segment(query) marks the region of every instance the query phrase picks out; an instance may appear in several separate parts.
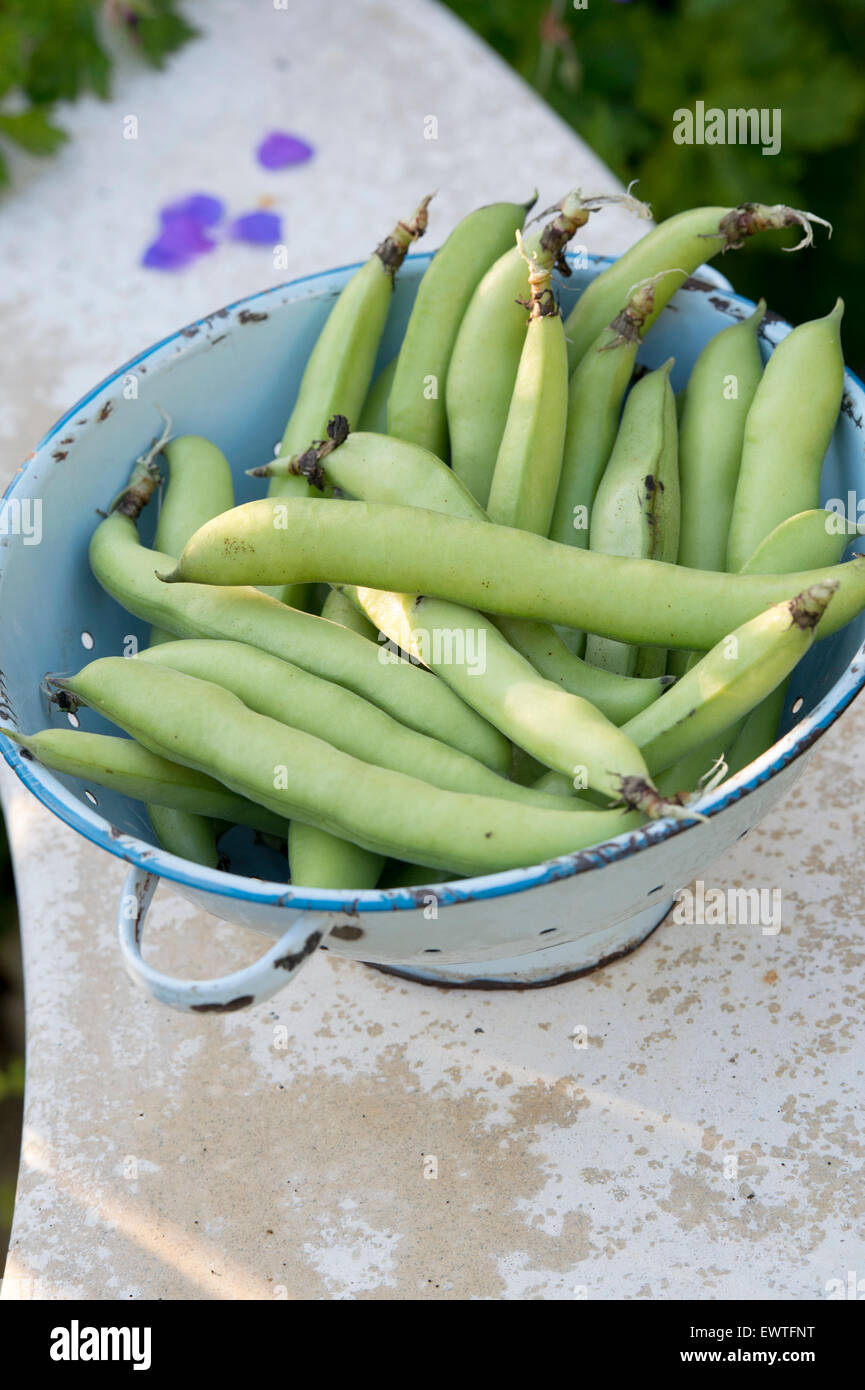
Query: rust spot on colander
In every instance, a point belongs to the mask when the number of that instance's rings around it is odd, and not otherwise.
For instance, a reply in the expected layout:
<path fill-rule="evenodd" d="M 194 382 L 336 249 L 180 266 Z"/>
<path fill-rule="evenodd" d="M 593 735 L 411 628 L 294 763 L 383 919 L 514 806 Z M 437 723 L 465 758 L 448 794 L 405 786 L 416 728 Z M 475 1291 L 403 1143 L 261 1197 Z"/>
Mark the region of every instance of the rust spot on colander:
<path fill-rule="evenodd" d="M 337 939 L 347 941 L 356 941 L 364 936 L 364 932 L 361 927 L 345 924 L 333 928 L 330 935 Z"/>

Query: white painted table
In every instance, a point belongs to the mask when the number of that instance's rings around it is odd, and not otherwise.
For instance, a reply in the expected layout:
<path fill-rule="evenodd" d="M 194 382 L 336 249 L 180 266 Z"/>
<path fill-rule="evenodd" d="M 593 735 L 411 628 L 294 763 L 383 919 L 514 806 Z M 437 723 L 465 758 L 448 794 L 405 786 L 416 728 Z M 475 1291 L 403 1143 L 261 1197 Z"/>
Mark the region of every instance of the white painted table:
<path fill-rule="evenodd" d="M 636 955 L 584 980 L 534 993 L 431 991 L 322 954 L 284 995 L 250 1013 L 201 1018 L 171 1014 L 134 991 L 121 968 L 112 925 L 123 869 L 46 814 L 4 767 L 2 779 L 22 912 L 28 1007 L 28 1078 L 22 1170 L 4 1297 L 136 1299 L 822 1297 L 828 1280 L 865 1272 L 862 1188 L 863 950 L 858 869 L 864 821 L 855 766 L 865 729 L 865 709 L 841 719 L 792 798 L 711 872 L 711 886 L 782 886 L 785 928 L 773 938 L 755 928 L 664 925 Z M 611 192 L 617 185 L 586 147 L 450 15 L 423 0 L 293 0 L 288 10 L 228 0 L 189 6 L 208 36 L 178 55 L 163 78 L 134 67 L 124 73 L 112 103 L 84 102 L 67 115 L 75 140 L 55 161 L 24 170 L 2 218 L 2 433 L 7 475 L 56 416 L 112 367 L 184 322 L 277 279 L 266 252 L 228 245 L 176 278 L 137 267 L 159 205 L 194 190 L 217 191 L 240 213 L 271 194 L 284 216 L 291 276 L 362 257 L 421 193 L 437 186 L 432 246 L 478 201 L 526 195 L 535 182 L 548 203 L 570 184 Z M 256 956 L 260 939 L 205 918 L 162 886 L 154 913 L 153 950 L 168 969 L 227 971 Z M 258 137 L 272 127 L 294 130 L 318 147 L 314 162 L 276 176 L 260 171 L 251 154 Z M 609 212 L 588 229 L 589 248 L 621 250 L 643 227 Z M 122 139 L 124 116 L 138 116 L 139 140 Z M 438 140 L 423 138 L 428 115 L 438 118 Z"/>

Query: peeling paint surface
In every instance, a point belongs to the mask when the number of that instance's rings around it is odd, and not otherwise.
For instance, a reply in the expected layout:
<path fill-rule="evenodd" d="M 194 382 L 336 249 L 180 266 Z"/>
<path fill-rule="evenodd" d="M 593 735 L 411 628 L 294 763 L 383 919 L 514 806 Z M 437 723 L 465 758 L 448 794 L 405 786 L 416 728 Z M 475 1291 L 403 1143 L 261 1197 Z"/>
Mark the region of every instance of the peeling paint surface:
<path fill-rule="evenodd" d="M 862 1185 L 863 946 L 859 924 L 848 906 L 858 892 L 854 846 L 865 831 L 865 814 L 826 812 L 826 846 L 814 840 L 815 807 L 855 802 L 848 747 L 865 733 L 865 717 L 845 715 L 788 801 L 711 871 L 714 887 L 783 884 L 783 929 L 667 923 L 637 953 L 581 981 L 542 991 L 502 993 L 427 990 L 320 952 L 294 989 L 246 1014 L 200 1018 L 172 1014 L 133 992 L 119 972 L 109 917 L 122 872 L 48 817 L 4 771 L 26 916 L 31 1055 L 22 1185 L 9 1275 L 39 1281 L 45 1296 L 209 1298 L 820 1298 L 827 1281 L 861 1266 L 865 1198 Z M 170 969 L 232 970 L 253 957 L 260 939 L 202 916 L 162 887 L 154 908 L 154 953 Z"/>
<path fill-rule="evenodd" d="M 58 823 L 0 766 L 23 919 L 29 1032 L 28 1083 L 21 1177 L 4 1298 L 409 1299 L 822 1298 L 828 1281 L 865 1270 L 863 1087 L 865 972 L 860 860 L 865 830 L 858 762 L 865 735 L 865 708 L 850 710 L 821 742 L 804 776 L 779 808 L 712 867 L 705 887 L 781 889 L 782 928 L 665 922 L 637 952 L 590 976 L 550 989 L 517 993 L 427 989 L 320 951 L 287 992 L 249 1012 L 203 1017 L 170 1013 L 134 991 L 120 967 L 113 920 L 125 868 Z M 517 166 L 550 203 L 571 181 L 594 193 L 616 188 L 597 160 L 449 15 L 421 1 L 317 5 L 299 0 L 286 12 L 215 0 L 188 7 L 208 35 L 172 60 L 166 81 L 132 68 L 113 103 L 81 102 L 65 119 L 76 137 L 53 162 L 23 168 L 1 230 L 7 322 L 0 429 L 9 470 L 68 404 L 140 347 L 284 274 L 239 245 L 224 248 L 177 279 L 135 268 L 155 207 L 187 186 L 215 187 L 238 203 L 276 187 L 287 209 L 329 206 L 312 239 L 304 218 L 285 216 L 292 276 L 351 260 L 381 239 L 382 207 L 412 206 L 425 187 L 440 187 L 431 246 L 475 203 L 532 191 L 512 186 Z M 147 955 L 167 971 L 206 976 L 240 968 L 261 952 L 261 938 L 206 916 L 163 884 L 153 907 Z M 317 159 L 275 181 L 244 160 L 237 111 L 249 116 L 249 143 L 283 111 L 287 91 L 297 111 L 314 112 Z M 587 228 L 588 249 L 618 251 L 643 227 L 612 211 Z M 318 71 L 298 59 L 300 34 L 339 79 L 322 103 Z M 119 126 L 126 111 L 138 111 L 143 135 L 134 151 L 123 147 Z M 392 137 L 386 162 L 368 133 L 387 119 Z M 72 195 L 83 186 L 100 198 L 100 238 L 92 236 L 92 203 Z M 423 118 L 438 114 L 439 141 L 423 141 Z M 218 73 L 230 74 L 237 100 L 223 102 Z M 385 26 L 392 63 L 377 66 Z M 188 150 L 175 137 L 192 120 Z"/>

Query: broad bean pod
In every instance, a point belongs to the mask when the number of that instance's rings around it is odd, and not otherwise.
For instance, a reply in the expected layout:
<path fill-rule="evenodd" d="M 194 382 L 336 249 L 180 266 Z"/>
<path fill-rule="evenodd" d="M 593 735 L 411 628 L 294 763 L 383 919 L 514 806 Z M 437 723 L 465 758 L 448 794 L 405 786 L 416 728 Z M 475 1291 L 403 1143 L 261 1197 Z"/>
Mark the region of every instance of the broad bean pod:
<path fill-rule="evenodd" d="M 269 476 L 273 468 L 302 470 L 320 490 L 328 482 L 353 498 L 414 506 L 481 521 L 489 518 L 454 472 L 428 451 L 406 443 L 363 432 L 345 433 L 342 423 L 335 420 L 328 426 L 329 442 L 312 448 L 295 461 L 282 460 L 251 470 L 252 476 Z M 549 625 L 497 616 L 493 620 L 510 643 L 545 677 L 568 691 L 591 701 L 615 723 L 621 723 L 655 700 L 670 681 L 636 680 L 593 668 L 576 656 Z"/>
<path fill-rule="evenodd" d="M 757 546 L 773 528 L 788 517 L 818 506 L 823 461 L 838 418 L 843 390 L 844 367 L 840 336 L 844 305 L 840 298 L 829 316 L 800 325 L 779 343 L 769 358 L 746 418 L 743 449 L 730 525 L 726 567 L 739 572 Z"/>
<path fill-rule="evenodd" d="M 794 250 L 813 243 L 812 224 L 824 221 L 814 215 L 780 205 L 770 206 L 754 203 L 745 203 L 733 208 L 715 206 L 699 207 L 677 214 L 656 226 L 602 272 L 589 284 L 566 319 L 565 328 L 569 346 L 569 364 L 572 371 L 627 297 L 630 286 L 666 270 L 673 271 L 659 288 L 645 328 L 646 333 L 674 293 L 701 264 L 730 249 L 738 249 L 746 238 L 758 232 L 796 226 L 802 229 L 803 235 Z"/>
<path fill-rule="evenodd" d="M 186 813 L 251 827 L 262 832 L 285 837 L 285 822 L 257 804 L 233 793 L 210 776 L 153 753 L 130 739 L 66 728 L 52 728 L 28 734 L 4 727 L 2 733 L 45 767 L 89 785 L 100 786 L 132 799 Z"/>
<path fill-rule="evenodd" d="M 234 487 L 230 468 L 222 451 L 202 436 L 186 435 L 165 442 L 161 450 L 169 464 L 169 479 L 162 496 L 154 543 L 156 549 L 178 557 L 187 541 L 200 525 L 234 505 Z M 208 819 L 178 809 L 148 805 L 148 815 L 158 842 L 171 853 L 215 866 L 219 859 L 214 828 Z M 150 635 L 151 646 L 171 639 L 171 634 L 154 626 Z M 154 449 L 164 442 L 154 441 Z"/>
<path fill-rule="evenodd" d="M 387 425 L 380 431 L 426 448 L 441 459 L 448 459 L 449 445 L 445 393 L 448 368 L 460 324 L 471 296 L 490 265 L 513 246 L 514 239 L 534 201 L 524 204 L 498 203 L 478 208 L 462 220 L 444 242 L 421 279 L 397 360 L 387 405 Z"/>
<path fill-rule="evenodd" d="M 364 609 L 400 648 L 430 665 L 463 699 L 539 762 L 574 779 L 576 787 L 591 787 L 654 817 L 670 813 L 670 806 L 660 800 L 650 782 L 644 762 L 633 743 L 592 704 L 541 678 L 480 613 L 432 598 L 360 589 L 357 594 Z"/>
<path fill-rule="evenodd" d="M 229 691 L 168 668 L 124 658 L 102 658 L 72 677 L 53 681 L 54 687 L 95 709 L 162 757 L 169 749 L 174 759 L 197 770 L 210 769 L 226 786 L 287 819 L 317 825 L 368 850 L 404 860 L 469 874 L 492 872 L 533 864 L 582 849 L 639 826 L 643 818 L 636 812 L 551 810 L 503 802 L 499 799 L 444 791 L 402 774 L 360 762 L 319 739 L 252 712 Z"/>
<path fill-rule="evenodd" d="M 529 319 L 490 489 L 486 512 L 493 523 L 511 526 L 546 536 L 549 531 L 561 470 L 568 404 L 567 352 L 560 309 L 551 286 L 551 271 L 529 262 Z"/>
<path fill-rule="evenodd" d="M 388 398 L 396 370 L 397 358 L 395 357 L 383 367 L 375 378 L 369 390 L 358 420 L 359 430 L 387 433 L 387 420 Z"/>
<path fill-rule="evenodd" d="M 685 567 L 718 571 L 726 567 L 727 544 L 743 448 L 746 418 L 764 370 L 756 337 L 767 307 L 762 299 L 750 316 L 728 327 L 710 339 L 697 358 L 686 387 L 679 438 L 681 509 L 678 563 Z"/>
<path fill-rule="evenodd" d="M 164 666 L 222 686 L 243 701 L 250 709 L 322 739 L 358 759 L 410 775 L 444 789 L 490 795 L 537 805 L 547 804 L 542 795 L 508 781 L 481 762 L 440 741 L 409 728 L 353 692 L 245 643 L 199 639 L 167 643 L 140 655 L 139 660 Z"/>
<path fill-rule="evenodd" d="M 659 276 L 632 288 L 611 322 L 602 330 L 570 377 L 567 412 L 567 422 L 561 473 L 549 535 L 552 540 L 585 548 L 588 544 L 589 521 L 596 492 L 613 448 L 619 426 L 622 402 L 630 382 L 638 348 L 646 321 L 654 305 L 655 286 Z"/>
<path fill-rule="evenodd" d="M 684 569 L 658 561 L 623 558 L 575 549 L 514 529 L 401 506 L 351 501 L 267 498 L 245 504 L 205 525 L 189 542 L 177 567 L 160 575 L 167 584 L 234 585 L 313 579 L 444 598 L 486 611 L 578 627 L 636 644 L 704 649 L 773 604 L 788 599 L 824 580 L 838 580 L 838 590 L 820 632 L 824 636 L 841 628 L 865 606 L 865 559 L 853 559 L 835 567 L 780 576 L 736 575 Z"/>
<path fill-rule="evenodd" d="M 700 780 L 722 759 L 726 760 L 729 778 L 774 742 L 788 684 L 784 681 L 746 716 L 714 734 L 712 739 L 674 764 L 657 779 L 659 788 L 666 795 L 682 790 L 693 791 Z M 857 534 L 857 527 L 830 511 L 810 510 L 787 519 L 774 529 L 757 548 L 741 572 L 756 574 L 785 574 L 792 566 L 804 564 L 811 568 L 827 567 L 839 562 L 852 535 Z M 685 669 L 695 664 L 699 654 L 675 653 L 686 658 Z"/>
<path fill-rule="evenodd" d="M 363 890 L 375 887 L 385 863 L 385 856 L 363 848 L 351 841 L 301 821 L 291 820 L 288 830 L 288 852 L 291 881 L 294 886 L 340 890 Z"/>
<path fill-rule="evenodd" d="M 215 589 L 209 586 L 165 586 L 155 572 L 170 565 L 171 558 L 141 547 L 133 516 L 117 510 L 98 526 L 90 545 L 90 564 L 97 581 L 130 612 L 181 637 L 228 638 L 247 642 L 355 691 L 411 727 L 458 748 L 501 772 L 507 772 L 511 754 L 506 740 L 459 700 L 447 687 L 413 665 L 382 662 L 382 653 L 362 636 L 342 626 L 292 608 L 252 588 Z"/>
<path fill-rule="evenodd" d="M 632 719 L 624 729 L 642 750 L 650 771 L 657 773 L 700 747 L 750 711 L 783 682 L 814 641 L 815 630 L 837 588 L 831 581 L 818 583 L 791 600 L 775 605 L 729 634 L 691 668 L 661 702 Z"/>
<path fill-rule="evenodd" d="M 598 487 L 592 509 L 589 548 L 593 552 L 674 563 L 678 546 L 679 492 L 675 403 L 669 379 L 673 359 L 645 376 L 630 391 L 610 459 Z M 593 665 L 625 675 L 636 675 L 640 649 L 588 632 L 585 659 Z M 663 657 L 653 674 L 662 675 L 666 663 Z"/>
<path fill-rule="evenodd" d="M 491 266 L 477 286 L 462 319 L 451 356 L 446 385 L 446 405 L 452 467 L 482 507 L 486 505 L 497 456 L 505 426 L 525 336 L 527 310 L 521 302 L 526 296 L 529 278 L 519 249 L 515 245 Z M 570 273 L 563 254 L 569 241 L 599 205 L 616 199 L 584 199 L 577 189 L 561 199 L 555 219 L 525 237 L 524 250 L 542 266 Z"/>
<path fill-rule="evenodd" d="M 394 278 L 413 242 L 427 231 L 429 197 L 423 199 L 408 223 L 400 221 L 343 288 L 331 310 L 306 363 L 296 399 L 284 431 L 279 452 L 290 457 L 306 446 L 310 439 L 322 437 L 329 418 L 338 410 L 357 423 L 367 396 L 379 346 L 392 298 Z M 309 489 L 303 478 L 273 478 L 270 487 L 271 495 L 306 495 Z M 302 596 L 291 589 L 277 596 L 287 603 L 303 606 Z"/>

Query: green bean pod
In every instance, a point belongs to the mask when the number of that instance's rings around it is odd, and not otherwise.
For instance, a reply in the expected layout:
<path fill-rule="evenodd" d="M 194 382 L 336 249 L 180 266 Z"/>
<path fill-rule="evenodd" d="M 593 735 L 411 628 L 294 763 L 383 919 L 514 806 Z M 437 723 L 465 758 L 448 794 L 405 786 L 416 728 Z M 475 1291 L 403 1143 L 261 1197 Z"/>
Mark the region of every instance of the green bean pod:
<path fill-rule="evenodd" d="M 682 405 L 679 436 L 681 508 L 678 564 L 683 566 L 717 571 L 725 568 L 729 531 L 742 454 L 746 418 L 763 372 L 762 362 L 756 336 L 765 313 L 765 301 L 761 300 L 751 316 L 721 331 L 706 344 L 693 367 Z M 687 668 L 689 654 L 678 652 L 671 654 L 668 670 L 679 677 Z"/>
<path fill-rule="evenodd" d="M 862 533 L 860 527 L 833 511 L 821 509 L 810 509 L 789 517 L 777 525 L 759 544 L 740 570 L 740 574 L 781 574 L 790 572 L 793 565 L 810 569 L 828 566 L 839 563 L 849 542 L 853 537 Z"/>
<path fill-rule="evenodd" d="M 624 730 L 640 748 L 652 773 L 662 771 L 744 716 L 783 682 L 814 641 L 815 629 L 838 587 L 831 582 L 818 583 L 787 602 L 778 603 L 728 635 L 696 663 L 662 700 L 630 721 Z"/>
<path fill-rule="evenodd" d="M 492 265 L 477 285 L 461 322 L 451 356 L 446 385 L 446 408 L 452 468 L 482 507 L 486 505 L 508 413 L 525 338 L 528 313 L 525 303 L 529 279 L 521 252 L 515 244 Z M 575 190 L 561 201 L 557 218 L 525 238 L 524 250 L 543 267 L 567 267 L 562 255 L 569 240 L 588 219 L 591 210 Z"/>
<path fill-rule="evenodd" d="M 231 471 L 223 452 L 204 437 L 188 435 L 171 440 L 162 450 L 168 460 L 170 475 L 161 503 L 154 544 L 156 549 L 178 558 L 189 537 L 205 522 L 234 505 L 234 491 Z M 148 805 L 148 816 L 159 843 L 171 853 L 215 866 L 218 861 L 215 832 L 209 820 L 178 809 Z M 155 626 L 150 633 L 151 646 L 171 639 L 171 634 Z"/>
<path fill-rule="evenodd" d="M 726 755 L 727 772 L 726 781 L 758 758 L 774 744 L 778 735 L 778 728 L 786 698 L 788 681 L 784 681 L 779 687 L 763 700 L 741 721 L 728 731 L 729 743 Z"/>
<path fill-rule="evenodd" d="M 219 868 L 220 860 L 213 821 L 207 817 L 150 803 L 147 808 L 149 820 L 155 835 L 162 847 L 181 858 L 215 869 Z"/>
<path fill-rule="evenodd" d="M 230 467 L 222 451 L 210 441 L 200 436 L 186 435 L 172 439 L 163 449 L 169 465 L 169 482 L 162 500 L 157 523 L 154 548 L 168 554 L 179 555 L 190 536 L 205 522 L 234 506 L 234 490 Z"/>
<path fill-rule="evenodd" d="M 98 526 L 90 546 L 90 565 L 100 585 L 132 613 L 181 637 L 225 638 L 245 641 L 355 691 L 409 726 L 462 750 L 503 774 L 509 767 L 510 751 L 506 740 L 459 700 L 446 686 L 410 664 L 384 664 L 379 650 L 364 637 L 337 624 L 291 608 L 252 588 L 217 589 L 192 585 L 165 586 L 155 572 L 170 565 L 171 558 L 141 547 L 133 518 L 117 510 Z"/>
<path fill-rule="evenodd" d="M 423 199 L 409 223 L 399 222 L 340 293 L 309 356 L 294 405 L 282 438 L 279 454 L 291 456 L 307 446 L 311 439 L 323 438 L 327 422 L 336 411 L 357 423 L 368 393 L 379 346 L 392 299 L 394 279 L 412 243 L 426 232 L 429 197 Z M 309 487 L 301 477 L 273 478 L 269 492 L 275 496 L 307 496 Z M 286 603 L 301 606 L 297 593 L 290 590 L 279 595 Z"/>
<path fill-rule="evenodd" d="M 531 262 L 529 270 L 530 299 L 529 319 L 505 426 L 497 456 L 486 510 L 491 521 L 547 536 L 561 471 L 568 402 L 567 354 L 561 313 L 551 286 L 551 271 Z"/>
<path fill-rule="evenodd" d="M 859 534 L 857 526 L 832 512 L 816 509 L 803 512 L 784 520 L 762 541 L 742 568 L 741 573 L 783 573 L 793 564 L 823 566 L 839 562 L 852 536 Z M 785 681 L 740 722 L 728 732 L 726 742 L 728 777 L 732 776 L 759 756 L 775 742 L 789 682 Z"/>
<path fill-rule="evenodd" d="M 720 758 L 725 758 L 728 768 L 727 779 L 774 743 L 787 689 L 785 680 L 746 716 L 713 735 L 712 739 L 668 769 L 658 780 L 659 789 L 667 795 L 679 790 L 693 791 L 699 781 Z M 830 511 L 810 510 L 787 519 L 774 529 L 757 548 L 740 572 L 744 574 L 785 574 L 795 565 L 805 565 L 810 569 L 838 564 L 851 537 L 858 533 L 856 525 Z M 689 665 L 694 666 L 698 653 L 691 653 Z"/>
<path fill-rule="evenodd" d="M 375 642 L 377 638 L 376 629 L 354 603 L 338 590 L 330 588 L 321 610 L 321 617 L 327 620 L 344 626 Z"/>
<path fill-rule="evenodd" d="M 100 786 L 136 800 L 190 814 L 247 826 L 265 833 L 286 837 L 284 820 L 254 802 L 232 792 L 209 775 L 191 770 L 166 757 L 158 756 L 129 738 L 89 733 L 71 728 L 51 728 L 27 735 L 4 727 L 2 733 L 47 768 L 82 781 L 86 785 Z"/>
<path fill-rule="evenodd" d="M 542 806 L 548 803 L 542 795 L 514 784 L 475 759 L 443 743 L 412 730 L 353 692 L 249 645 L 238 642 L 198 639 L 168 643 L 139 655 L 141 661 L 163 665 L 228 689 L 252 710 L 320 738 L 360 760 L 398 771 L 448 790 L 494 796 Z"/>
<path fill-rule="evenodd" d="M 653 307 L 657 277 L 632 289 L 612 321 L 597 337 L 570 378 L 562 468 L 549 535 L 555 541 L 584 548 L 588 546 L 589 523 L 596 492 L 613 447 L 618 429 L 622 403 L 630 381 L 645 322 Z"/>
<path fill-rule="evenodd" d="M 370 387 L 358 420 L 359 430 L 387 433 L 387 423 L 388 400 L 394 377 L 398 358 L 394 357 L 380 371 Z"/>
<path fill-rule="evenodd" d="M 541 790 L 548 794 L 568 798 L 574 798 L 574 790 L 572 780 L 549 768 L 539 776 L 532 784 L 535 790 Z"/>
<path fill-rule="evenodd" d="M 671 813 L 669 805 L 660 800 L 647 775 L 642 759 L 630 740 L 594 706 L 540 677 L 481 614 L 447 601 L 361 588 L 355 591 L 365 612 L 399 647 L 430 667 L 464 700 L 539 762 L 573 779 L 576 787 L 591 787 L 654 817 Z"/>
<path fill-rule="evenodd" d="M 482 521 L 489 519 L 454 472 L 428 451 L 401 441 L 361 432 L 345 435 L 342 425 L 335 420 L 329 425 L 330 442 L 312 449 L 295 461 L 280 460 L 250 471 L 253 476 L 269 476 L 273 470 L 302 470 L 322 489 L 327 481 L 351 497 L 413 506 Z M 571 693 L 590 700 L 615 723 L 622 723 L 657 698 L 668 682 L 621 677 L 589 666 L 573 653 L 553 629 L 540 623 L 496 617 L 494 621 L 510 643 L 543 675 Z"/>
<path fill-rule="evenodd" d="M 644 513 L 648 526 L 648 537 L 651 549 L 648 558 L 675 564 L 678 550 L 680 519 L 680 492 L 678 450 L 678 421 L 674 394 L 669 386 L 665 398 L 664 435 L 664 448 L 659 462 L 654 487 L 649 489 L 648 478 L 644 480 Z M 663 676 L 667 669 L 668 651 L 656 646 L 644 646 L 638 649 L 634 675 L 642 678 Z"/>
<path fill-rule="evenodd" d="M 288 831 L 288 850 L 291 881 L 294 886 L 358 891 L 375 887 L 385 863 L 385 857 L 379 853 L 362 848 L 351 841 L 297 820 L 291 820 Z"/>
<path fill-rule="evenodd" d="M 445 461 L 448 457 L 449 446 L 445 394 L 448 368 L 459 327 L 469 301 L 483 275 L 498 258 L 514 246 L 514 238 L 535 198 L 527 204 L 497 203 L 474 210 L 458 224 L 435 255 L 420 283 L 398 358 L 387 407 L 387 424 L 380 431 L 423 447 Z"/>
<path fill-rule="evenodd" d="M 408 864 L 398 860 L 391 860 L 387 864 L 378 885 L 382 890 L 419 887 L 446 882 L 464 877 L 452 871 L 432 868 L 424 865 Z"/>
<path fill-rule="evenodd" d="M 162 757 L 169 749 L 174 759 L 197 770 L 211 769 L 225 785 L 288 820 L 315 825 L 375 853 L 467 874 L 492 872 L 534 864 L 590 846 L 638 826 L 643 819 L 636 812 L 551 810 L 440 790 L 411 777 L 361 762 L 318 739 L 253 712 L 226 690 L 165 667 L 121 658 L 104 658 L 92 663 L 72 678 L 52 681 L 54 688 L 89 705 Z"/>
<path fill-rule="evenodd" d="M 323 438 L 327 422 L 337 411 L 356 423 L 366 399 L 379 346 L 392 297 L 394 278 L 412 243 L 426 231 L 429 197 L 423 199 L 409 223 L 399 222 L 362 267 L 351 278 L 340 293 L 308 359 L 297 397 L 281 441 L 280 454 L 289 456 L 299 453 L 313 439 Z M 293 491 L 302 480 L 295 479 L 288 487 L 276 479 L 272 486 L 274 494 Z"/>
<path fill-rule="evenodd" d="M 537 672 L 566 691 L 589 701 L 616 725 L 620 725 L 651 704 L 673 683 L 674 678 L 664 675 L 654 678 L 624 676 L 590 665 L 569 648 L 566 642 L 552 626 L 536 621 L 491 614 L 491 620 L 513 648 L 529 661 Z"/>
<path fill-rule="evenodd" d="M 865 606 L 865 559 L 853 559 L 835 567 L 780 576 L 737 575 L 688 570 L 657 561 L 628 559 L 564 546 L 526 532 L 409 507 L 355 501 L 269 498 L 247 503 L 205 525 L 189 542 L 177 567 L 160 575 L 167 585 L 232 585 L 316 580 L 439 597 L 479 609 L 582 628 L 634 644 L 704 649 L 766 608 L 826 579 L 838 581 L 838 592 L 820 631 L 822 637 L 840 629 Z"/>
<path fill-rule="evenodd" d="M 719 571 L 726 567 L 727 543 L 743 447 L 746 418 L 764 370 L 756 337 L 765 313 L 765 301 L 760 300 L 752 315 L 714 335 L 703 349 L 694 364 L 686 389 L 679 439 L 681 510 L 678 563 L 686 567 Z"/>
<path fill-rule="evenodd" d="M 844 306 L 840 298 L 828 316 L 796 327 L 771 353 L 747 417 L 741 462 L 728 539 L 727 568 L 737 572 L 768 533 L 786 518 L 819 505 L 820 481 L 824 459 L 838 418 L 843 390 L 844 366 L 839 332 Z"/>
<path fill-rule="evenodd" d="M 664 366 L 644 376 L 630 392 L 610 459 L 597 490 L 591 515 L 590 548 L 591 552 L 674 563 L 678 544 L 679 498 L 675 403 L 669 379 L 672 358 Z M 640 654 L 637 648 L 588 632 L 585 657 L 590 664 L 625 675 L 635 675 Z"/>
<path fill-rule="evenodd" d="M 812 244 L 811 223 L 823 221 L 811 214 L 787 207 L 745 203 L 736 208 L 698 207 L 678 214 L 659 224 L 632 246 L 589 284 L 564 323 L 569 347 L 569 363 L 571 372 L 627 297 L 632 286 L 663 271 L 674 272 L 659 287 L 654 306 L 645 326 L 646 333 L 677 289 L 701 264 L 730 249 L 738 249 L 746 238 L 757 232 L 795 226 L 802 228 L 803 235 L 797 247 Z"/>

